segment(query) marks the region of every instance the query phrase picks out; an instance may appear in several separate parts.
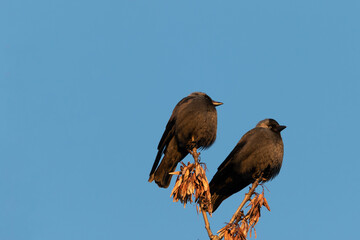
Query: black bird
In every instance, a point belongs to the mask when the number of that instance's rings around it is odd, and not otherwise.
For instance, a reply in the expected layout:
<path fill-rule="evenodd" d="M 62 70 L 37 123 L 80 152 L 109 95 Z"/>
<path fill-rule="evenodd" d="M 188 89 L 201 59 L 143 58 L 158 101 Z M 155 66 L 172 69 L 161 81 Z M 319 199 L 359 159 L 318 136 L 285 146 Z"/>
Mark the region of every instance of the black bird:
<path fill-rule="evenodd" d="M 287 127 L 279 125 L 278 122 L 273 119 L 266 119 L 259 122 L 254 129 L 247 132 L 240 140 L 232 151 L 220 166 L 210 183 L 211 199 L 213 206 L 213 213 L 217 209 L 220 204 L 228 197 L 244 188 L 255 181 L 261 174 L 264 179 L 263 182 L 270 180 L 276 176 L 279 172 L 282 164 L 283 156 L 283 143 L 280 132 Z"/>
<path fill-rule="evenodd" d="M 212 145 L 216 139 L 217 125 L 217 112 L 215 107 L 223 104 L 221 102 L 213 101 L 207 94 L 200 92 L 195 92 L 184 98 L 176 105 L 168 122 L 158 146 L 158 152 L 154 163 L 150 173 L 149 182 L 155 181 L 159 187 L 167 188 L 169 186 L 172 175 L 168 174 L 174 171 L 178 163 L 188 155 L 188 151 L 195 147 L 198 148 L 206 148 Z M 164 156 L 159 166 L 158 165 L 161 157 L 164 152 Z"/>

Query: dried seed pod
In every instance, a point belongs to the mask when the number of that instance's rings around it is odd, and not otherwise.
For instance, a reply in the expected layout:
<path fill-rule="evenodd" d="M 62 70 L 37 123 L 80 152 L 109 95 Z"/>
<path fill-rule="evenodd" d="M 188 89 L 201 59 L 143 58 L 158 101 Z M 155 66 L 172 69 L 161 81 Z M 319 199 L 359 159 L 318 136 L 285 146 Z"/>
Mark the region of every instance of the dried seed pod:
<path fill-rule="evenodd" d="M 207 178 L 205 173 L 204 166 L 206 169 L 206 164 L 201 164 L 196 161 L 193 163 L 188 162 L 188 165 L 183 164 L 180 168 L 181 172 L 173 172 L 174 175 L 178 175 L 177 180 L 173 189 L 170 195 L 175 202 L 180 201 L 185 207 L 187 202 L 193 203 L 193 196 L 195 197 L 194 201 L 200 205 L 202 209 L 210 209 L 212 211 L 210 190 Z"/>

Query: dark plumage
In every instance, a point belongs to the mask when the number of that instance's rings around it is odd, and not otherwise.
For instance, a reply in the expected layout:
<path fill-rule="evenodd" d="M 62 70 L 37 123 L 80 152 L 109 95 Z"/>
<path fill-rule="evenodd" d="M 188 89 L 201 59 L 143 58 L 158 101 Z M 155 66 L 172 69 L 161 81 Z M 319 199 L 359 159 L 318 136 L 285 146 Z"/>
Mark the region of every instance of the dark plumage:
<path fill-rule="evenodd" d="M 247 132 L 240 140 L 233 150 L 219 167 L 216 173 L 210 183 L 210 189 L 212 197 L 213 213 L 217 209 L 221 202 L 233 194 L 241 190 L 250 184 L 254 182 L 257 177 L 262 173 L 266 181 L 275 177 L 279 172 L 282 164 L 283 156 L 283 142 L 280 133 L 287 126 L 282 126 L 272 119 L 266 119 L 259 122 L 254 129 Z"/>
<path fill-rule="evenodd" d="M 172 175 L 168 174 L 174 171 L 178 163 L 185 158 L 188 153 L 193 147 L 200 148 L 206 148 L 212 145 L 216 139 L 217 125 L 217 112 L 215 108 L 223 103 L 214 101 L 207 95 L 205 93 L 195 92 L 184 98 L 176 105 L 168 122 L 158 146 L 158 152 L 154 163 L 150 173 L 149 182 L 155 181 L 159 187 L 167 188 L 169 186 Z M 159 166 L 158 165 L 161 157 L 164 152 L 164 156 Z"/>

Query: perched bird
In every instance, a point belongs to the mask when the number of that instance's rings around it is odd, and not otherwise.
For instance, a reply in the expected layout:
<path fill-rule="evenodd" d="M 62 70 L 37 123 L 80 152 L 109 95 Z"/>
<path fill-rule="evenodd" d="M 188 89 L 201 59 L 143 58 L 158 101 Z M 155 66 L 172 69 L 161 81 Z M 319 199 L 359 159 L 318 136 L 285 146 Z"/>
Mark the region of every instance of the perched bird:
<path fill-rule="evenodd" d="M 210 191 L 212 196 L 211 201 L 213 205 L 213 213 L 225 199 L 244 188 L 255 181 L 262 173 L 263 181 L 264 182 L 273 178 L 279 173 L 282 164 L 283 156 L 283 143 L 280 132 L 287 127 L 279 125 L 278 122 L 273 119 L 266 119 L 259 122 L 254 129 L 247 132 L 240 140 L 232 151 L 220 166 L 210 183 Z"/>
<path fill-rule="evenodd" d="M 174 171 L 178 163 L 188 155 L 188 151 L 194 148 L 206 148 L 212 145 L 216 139 L 217 125 L 217 112 L 215 107 L 224 104 L 220 102 L 214 101 L 207 95 L 201 92 L 195 92 L 184 98 L 176 105 L 168 122 L 158 146 L 158 152 L 154 163 L 150 173 L 149 182 L 155 181 L 159 187 L 167 188 L 169 186 L 172 175 L 168 174 Z M 164 156 L 159 166 L 158 166 L 162 153 Z"/>

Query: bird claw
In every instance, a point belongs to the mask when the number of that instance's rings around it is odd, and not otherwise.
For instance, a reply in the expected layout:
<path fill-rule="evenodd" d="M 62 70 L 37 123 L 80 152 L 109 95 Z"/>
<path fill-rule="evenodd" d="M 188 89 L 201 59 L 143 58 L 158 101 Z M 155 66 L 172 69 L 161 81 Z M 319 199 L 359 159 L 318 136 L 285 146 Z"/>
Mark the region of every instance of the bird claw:
<path fill-rule="evenodd" d="M 187 150 L 193 157 L 195 161 L 195 162 L 200 163 L 200 159 L 199 155 L 200 157 L 200 152 L 197 152 L 197 148 L 195 147 L 192 148 Z"/>
<path fill-rule="evenodd" d="M 191 141 L 191 142 L 187 144 L 186 149 L 187 147 L 188 151 L 193 150 L 195 148 L 196 150 L 197 146 L 197 142 L 195 141 Z"/>
<path fill-rule="evenodd" d="M 252 178 L 255 180 L 259 179 L 259 182 L 266 182 L 268 179 L 264 177 L 263 178 L 263 173 L 259 173 L 257 172 L 252 174 Z"/>

